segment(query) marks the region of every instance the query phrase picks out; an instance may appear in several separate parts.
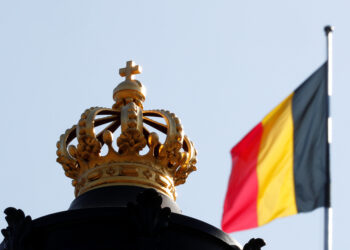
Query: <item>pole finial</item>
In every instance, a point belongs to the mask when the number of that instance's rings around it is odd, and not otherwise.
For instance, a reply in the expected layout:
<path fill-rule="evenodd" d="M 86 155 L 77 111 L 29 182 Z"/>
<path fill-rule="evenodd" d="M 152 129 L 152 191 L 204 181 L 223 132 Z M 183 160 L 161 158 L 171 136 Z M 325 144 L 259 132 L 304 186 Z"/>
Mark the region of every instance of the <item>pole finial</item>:
<path fill-rule="evenodd" d="M 324 27 L 324 30 L 326 34 L 327 35 L 332 32 L 334 31 L 334 26 L 328 25 Z"/>

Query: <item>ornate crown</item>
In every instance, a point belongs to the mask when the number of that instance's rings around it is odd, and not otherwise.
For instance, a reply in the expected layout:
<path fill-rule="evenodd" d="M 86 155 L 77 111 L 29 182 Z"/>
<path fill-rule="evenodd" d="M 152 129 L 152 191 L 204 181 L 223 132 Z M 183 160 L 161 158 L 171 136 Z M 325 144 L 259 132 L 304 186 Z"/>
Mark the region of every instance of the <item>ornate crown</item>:
<path fill-rule="evenodd" d="M 124 185 L 134 185 L 149 188 L 153 188 L 167 195 L 175 200 L 176 196 L 175 186 L 184 183 L 188 175 L 196 169 L 196 151 L 192 143 L 184 133 L 179 119 L 174 114 L 164 110 L 155 110 L 145 111 L 142 104 L 145 99 L 146 91 L 144 87 L 138 80 L 134 80 L 133 75 L 141 72 L 141 66 L 135 66 L 132 61 L 128 61 L 126 68 L 120 69 L 118 74 L 127 78 L 114 89 L 113 96 L 115 103 L 112 108 L 95 107 L 88 109 L 82 114 L 78 124 L 67 130 L 60 138 L 57 144 L 57 160 L 63 167 L 66 176 L 73 179 L 72 184 L 75 188 L 75 195 L 79 196 L 89 190 L 105 186 Z M 120 134 L 116 141 L 119 150 L 113 149 L 113 133 L 120 127 Z M 163 144 L 160 142 L 158 134 L 149 130 L 151 127 L 167 135 Z M 103 156 L 102 148 L 105 144 L 108 152 Z M 100 126 L 103 127 L 97 134 L 94 129 Z M 153 120 L 162 118 L 165 123 Z M 72 145 L 74 141 L 78 142 L 76 146 Z"/>

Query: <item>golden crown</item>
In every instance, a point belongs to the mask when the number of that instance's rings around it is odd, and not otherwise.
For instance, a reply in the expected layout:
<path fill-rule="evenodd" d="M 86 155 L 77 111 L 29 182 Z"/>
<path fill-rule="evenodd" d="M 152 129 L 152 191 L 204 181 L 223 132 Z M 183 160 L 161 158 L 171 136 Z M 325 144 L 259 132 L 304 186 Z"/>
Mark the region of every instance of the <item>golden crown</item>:
<path fill-rule="evenodd" d="M 119 74 L 126 79 L 113 90 L 113 98 L 115 102 L 112 108 L 94 107 L 86 110 L 82 115 L 78 123 L 61 135 L 60 139 L 57 144 L 57 160 L 63 167 L 66 176 L 73 179 L 72 184 L 75 188 L 75 195 L 79 196 L 89 190 L 101 187 L 120 185 L 134 185 L 149 188 L 153 188 L 167 195 L 175 201 L 176 197 L 175 186 L 185 183 L 187 176 L 196 169 L 196 151 L 192 143 L 184 133 L 179 119 L 174 114 L 164 110 L 155 110 L 145 111 L 142 104 L 145 99 L 146 93 L 145 87 L 138 80 L 134 80 L 134 74 L 141 74 L 141 66 L 135 65 L 133 61 L 128 61 L 126 67 L 119 70 Z M 149 130 L 151 127 L 167 135 L 163 144 L 160 142 L 158 134 Z M 119 150 L 113 149 L 113 134 L 120 127 L 120 134 L 116 141 Z M 105 145 L 109 151 L 103 156 L 101 148 Z M 101 129 L 97 134 L 95 130 L 99 125 Z M 161 118 L 165 123 L 154 120 Z M 72 145 L 76 138 L 77 145 Z"/>

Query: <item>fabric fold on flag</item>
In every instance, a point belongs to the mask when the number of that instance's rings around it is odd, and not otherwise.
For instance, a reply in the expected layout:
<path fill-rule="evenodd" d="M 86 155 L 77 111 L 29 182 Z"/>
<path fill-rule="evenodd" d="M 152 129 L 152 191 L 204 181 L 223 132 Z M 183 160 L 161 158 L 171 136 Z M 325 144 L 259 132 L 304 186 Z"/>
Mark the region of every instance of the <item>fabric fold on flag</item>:
<path fill-rule="evenodd" d="M 327 63 L 325 63 L 290 95 L 276 107 L 236 145 L 231 149 L 232 163 L 232 170 L 224 205 L 224 211 L 222 221 L 222 229 L 226 232 L 232 232 L 252 228 L 263 225 L 277 218 L 296 214 L 302 212 L 306 212 L 322 206 L 329 206 L 329 176 L 327 130 L 328 108 L 327 81 Z"/>

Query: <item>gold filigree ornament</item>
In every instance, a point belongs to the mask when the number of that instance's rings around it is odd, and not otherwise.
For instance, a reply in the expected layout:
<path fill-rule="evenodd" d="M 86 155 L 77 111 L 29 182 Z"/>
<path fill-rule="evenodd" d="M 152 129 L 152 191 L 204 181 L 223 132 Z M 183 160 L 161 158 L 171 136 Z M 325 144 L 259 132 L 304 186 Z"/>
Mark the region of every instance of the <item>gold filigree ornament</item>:
<path fill-rule="evenodd" d="M 126 79 L 113 90 L 113 98 L 115 102 L 112 108 L 95 107 L 88 109 L 82 114 L 78 124 L 67 130 L 60 138 L 57 144 L 57 160 L 63 167 L 66 176 L 73 179 L 72 183 L 75 188 L 75 195 L 78 196 L 92 189 L 108 186 L 123 185 L 130 185 L 156 189 L 176 201 L 176 193 L 175 186 L 185 183 L 187 177 L 191 172 L 196 170 L 196 151 L 192 143 L 184 133 L 179 119 L 174 114 L 164 110 L 155 110 L 145 111 L 142 104 L 145 99 L 146 93 L 145 87 L 138 80 L 134 80 L 134 74 L 141 73 L 141 67 L 135 66 L 132 61 L 128 61 L 126 68 L 120 69 L 119 74 Z M 150 127 L 166 134 L 164 143 L 160 142 L 158 134 L 149 130 Z M 113 148 L 113 134 L 120 127 L 120 134 L 116 141 L 119 150 Z M 107 154 L 102 155 L 101 149 L 105 144 L 108 148 Z M 95 128 L 99 126 L 103 127 L 99 133 L 95 133 Z M 163 119 L 165 123 L 153 120 Z M 75 138 L 78 145 L 72 145 Z M 148 128 L 143 125 L 147 124 Z"/>

